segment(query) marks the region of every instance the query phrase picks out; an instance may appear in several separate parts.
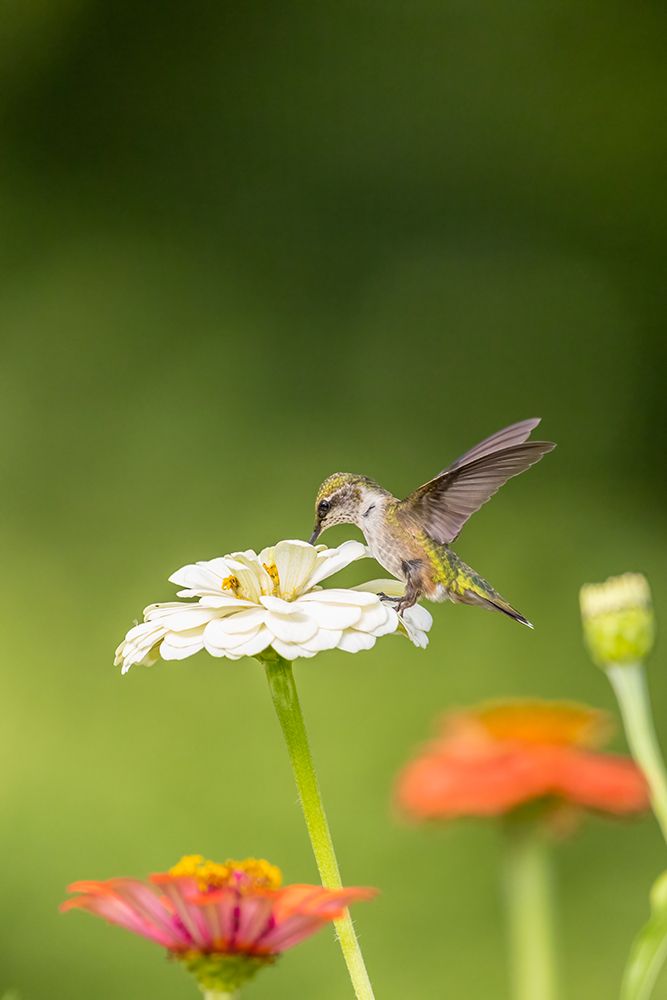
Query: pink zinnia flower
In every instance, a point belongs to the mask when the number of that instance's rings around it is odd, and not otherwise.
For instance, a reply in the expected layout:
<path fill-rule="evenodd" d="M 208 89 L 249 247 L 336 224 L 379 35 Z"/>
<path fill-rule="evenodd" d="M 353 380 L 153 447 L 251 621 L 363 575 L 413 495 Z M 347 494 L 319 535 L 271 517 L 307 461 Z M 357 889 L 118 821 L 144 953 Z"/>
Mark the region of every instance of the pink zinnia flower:
<path fill-rule="evenodd" d="M 543 800 L 552 814 L 554 804 L 618 815 L 646 812 L 649 804 L 646 782 L 638 768 L 629 758 L 600 752 L 595 748 L 604 741 L 609 731 L 608 719 L 602 712 L 572 703 L 516 700 L 489 704 L 446 715 L 441 734 L 399 775 L 397 798 L 405 813 L 419 819 L 450 819 L 467 816 L 496 816 L 510 813 L 528 802 Z"/>
<path fill-rule="evenodd" d="M 61 910 L 84 909 L 161 945 L 195 975 L 202 989 L 233 992 L 265 965 L 273 963 L 282 952 L 292 947 L 341 915 L 350 903 L 372 898 L 376 890 L 365 888 L 329 889 L 314 885 L 294 884 L 281 887 L 281 871 L 266 861 L 257 859 L 229 860 L 220 865 L 193 854 L 186 856 L 166 873 L 153 874 L 146 880 L 119 878 L 102 881 L 80 881 L 69 886 L 67 891 L 79 894 L 61 904 Z"/>

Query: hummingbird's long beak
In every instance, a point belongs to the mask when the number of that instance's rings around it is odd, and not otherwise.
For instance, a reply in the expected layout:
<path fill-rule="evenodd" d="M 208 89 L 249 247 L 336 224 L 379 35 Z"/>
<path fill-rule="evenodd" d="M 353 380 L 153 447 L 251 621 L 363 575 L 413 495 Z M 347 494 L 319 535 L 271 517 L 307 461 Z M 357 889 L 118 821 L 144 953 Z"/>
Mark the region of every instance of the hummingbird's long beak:
<path fill-rule="evenodd" d="M 309 540 L 309 544 L 314 545 L 321 532 L 321 525 L 317 524 L 310 539 Z"/>

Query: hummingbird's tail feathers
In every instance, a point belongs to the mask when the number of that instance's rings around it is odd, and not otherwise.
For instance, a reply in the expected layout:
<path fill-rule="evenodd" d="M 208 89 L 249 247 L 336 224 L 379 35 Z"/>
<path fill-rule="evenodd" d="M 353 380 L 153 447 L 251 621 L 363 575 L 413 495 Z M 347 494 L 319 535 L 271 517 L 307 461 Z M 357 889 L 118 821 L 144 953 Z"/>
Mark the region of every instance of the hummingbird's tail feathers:
<path fill-rule="evenodd" d="M 467 564 L 450 549 L 446 548 L 442 551 L 446 558 L 446 566 L 447 590 L 449 599 L 455 602 L 481 607 L 486 609 L 500 612 L 532 629 L 533 625 L 528 619 L 519 612 L 485 579 Z"/>
<path fill-rule="evenodd" d="M 497 594 L 487 597 L 469 590 L 464 593 L 459 599 L 461 603 L 482 607 L 487 609 L 501 612 L 516 621 L 534 630 L 534 625 L 524 616 Z"/>

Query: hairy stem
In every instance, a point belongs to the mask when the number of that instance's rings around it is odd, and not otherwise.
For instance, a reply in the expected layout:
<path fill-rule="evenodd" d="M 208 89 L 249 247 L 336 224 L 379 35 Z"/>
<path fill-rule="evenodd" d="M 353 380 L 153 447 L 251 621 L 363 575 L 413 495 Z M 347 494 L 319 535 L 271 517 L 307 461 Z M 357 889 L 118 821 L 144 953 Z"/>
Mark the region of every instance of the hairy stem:
<path fill-rule="evenodd" d="M 333 844 L 323 805 L 294 679 L 291 663 L 281 658 L 265 663 L 267 676 L 276 713 L 283 732 L 309 836 L 323 886 L 330 888 L 340 888 L 342 884 Z M 335 923 L 338 938 L 356 996 L 360 1000 L 373 1000 L 374 995 L 350 915 L 347 909 Z"/>

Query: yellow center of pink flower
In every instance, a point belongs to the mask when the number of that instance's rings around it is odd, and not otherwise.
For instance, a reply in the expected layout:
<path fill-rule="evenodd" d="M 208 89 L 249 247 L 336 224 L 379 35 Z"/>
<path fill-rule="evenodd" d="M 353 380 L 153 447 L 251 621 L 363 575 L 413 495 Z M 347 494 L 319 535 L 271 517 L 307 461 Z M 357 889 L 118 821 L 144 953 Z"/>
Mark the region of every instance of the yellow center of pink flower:
<path fill-rule="evenodd" d="M 228 859 L 223 864 L 206 859 L 201 855 L 189 855 L 182 857 L 178 863 L 169 870 L 170 875 L 176 877 L 188 877 L 196 880 L 201 891 L 226 887 L 232 887 L 243 893 L 263 889 L 274 890 L 279 888 L 282 882 L 282 874 L 279 868 L 262 859 L 249 858 L 242 860 Z"/>

